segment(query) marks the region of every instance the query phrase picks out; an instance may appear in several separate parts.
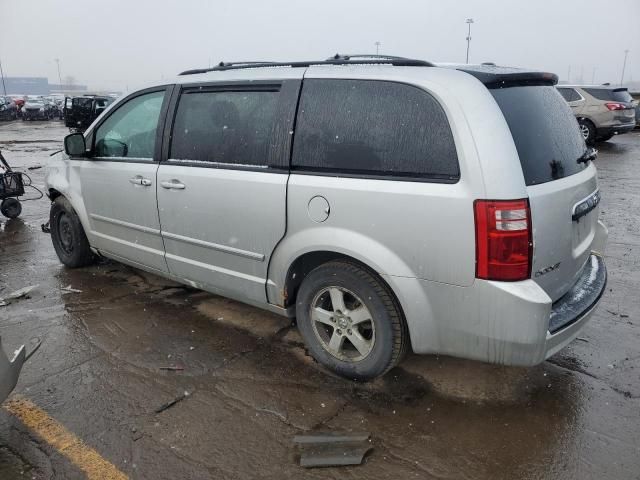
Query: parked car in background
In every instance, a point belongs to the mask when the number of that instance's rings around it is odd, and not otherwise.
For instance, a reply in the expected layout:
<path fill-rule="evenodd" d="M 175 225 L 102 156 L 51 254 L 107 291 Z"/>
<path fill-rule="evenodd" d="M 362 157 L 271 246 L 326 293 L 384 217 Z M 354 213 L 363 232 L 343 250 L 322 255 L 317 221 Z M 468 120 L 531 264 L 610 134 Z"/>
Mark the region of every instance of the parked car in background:
<path fill-rule="evenodd" d="M 14 102 L 17 105 L 19 112 L 23 106 L 24 105 L 26 96 L 24 95 L 9 95 L 9 96 Z"/>
<path fill-rule="evenodd" d="M 0 120 L 15 120 L 18 116 L 19 109 L 16 103 L 8 96 L 0 96 Z"/>
<path fill-rule="evenodd" d="M 86 130 L 93 121 L 106 109 L 108 105 L 112 103 L 114 99 L 109 96 L 104 96 L 84 95 L 86 96 L 68 97 L 65 99 L 64 112 L 65 125 L 72 131 L 82 132 Z"/>
<path fill-rule="evenodd" d="M 37 120 L 48 120 L 50 117 L 51 106 L 44 101 L 43 97 L 29 96 L 26 100 L 22 110 L 22 117 L 24 121 Z"/>
<path fill-rule="evenodd" d="M 640 128 L 640 91 L 635 91 L 637 92 L 630 92 L 630 94 L 634 100 L 635 101 L 636 119 L 636 128 Z"/>
<path fill-rule="evenodd" d="M 587 144 L 592 145 L 599 141 L 607 141 L 615 135 L 626 133 L 634 129 L 636 124 L 636 113 L 634 101 L 627 88 L 602 85 L 581 86 L 577 85 L 561 85 L 556 87 L 572 109 L 579 123 L 581 132 Z"/>
<path fill-rule="evenodd" d="M 68 267 L 88 266 L 98 254 L 296 319 L 309 352 L 325 366 L 350 379 L 369 379 L 383 374 L 398 363 L 411 345 L 415 353 L 437 353 L 509 365 L 537 365 L 572 341 L 586 324 L 605 290 L 607 274 L 602 254 L 608 232 L 598 218 L 599 195 L 593 149 L 587 148 L 570 109 L 555 88 L 557 76 L 549 73 L 485 65 L 439 65 L 399 57 L 334 57 L 328 61 L 224 65 L 184 73 L 176 79 L 122 97 L 83 133 L 65 137 L 65 151 L 52 156 L 47 166 L 45 189 L 52 202 L 50 214 L 51 238 L 60 261 Z"/>

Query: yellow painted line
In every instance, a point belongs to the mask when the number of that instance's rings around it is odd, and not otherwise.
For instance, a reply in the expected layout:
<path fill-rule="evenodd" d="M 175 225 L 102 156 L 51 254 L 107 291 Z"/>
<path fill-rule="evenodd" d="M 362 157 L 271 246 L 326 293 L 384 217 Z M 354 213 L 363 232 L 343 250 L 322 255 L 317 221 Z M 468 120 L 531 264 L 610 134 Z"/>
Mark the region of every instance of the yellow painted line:
<path fill-rule="evenodd" d="M 77 467 L 85 473 L 89 480 L 124 480 L 129 478 L 115 466 L 104 458 L 96 451 L 88 446 L 84 442 L 28 399 L 20 396 L 15 396 L 10 400 L 4 403 L 3 407 L 18 418 L 29 428 L 61 454 L 66 457 Z"/>

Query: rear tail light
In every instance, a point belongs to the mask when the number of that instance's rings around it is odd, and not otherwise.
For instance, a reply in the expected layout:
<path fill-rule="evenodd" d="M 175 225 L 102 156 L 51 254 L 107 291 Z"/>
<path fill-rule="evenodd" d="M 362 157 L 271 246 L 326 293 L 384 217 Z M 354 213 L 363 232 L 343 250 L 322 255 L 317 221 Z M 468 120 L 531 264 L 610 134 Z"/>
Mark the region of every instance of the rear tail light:
<path fill-rule="evenodd" d="M 530 278 L 532 259 L 532 239 L 531 216 L 528 199 L 519 200 L 476 200 L 474 206 L 476 237 L 476 278 L 501 281 L 518 281 Z"/>
<path fill-rule="evenodd" d="M 605 103 L 606 108 L 611 111 L 618 110 L 623 110 L 627 108 L 628 107 L 624 104 L 615 102 L 608 102 L 610 103 Z"/>

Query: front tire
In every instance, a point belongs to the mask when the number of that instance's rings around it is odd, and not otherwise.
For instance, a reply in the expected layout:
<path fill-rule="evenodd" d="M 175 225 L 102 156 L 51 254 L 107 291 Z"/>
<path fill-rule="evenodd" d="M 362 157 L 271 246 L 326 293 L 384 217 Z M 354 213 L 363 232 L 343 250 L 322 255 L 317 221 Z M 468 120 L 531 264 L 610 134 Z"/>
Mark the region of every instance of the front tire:
<path fill-rule="evenodd" d="M 83 227 L 77 214 L 69 202 L 65 197 L 60 196 L 56 198 L 52 204 L 50 212 L 50 221 L 51 235 L 54 248 L 61 262 L 66 266 L 72 268 L 76 268 L 86 266 L 94 262 L 95 257 L 91 249 Z"/>
<path fill-rule="evenodd" d="M 578 121 L 581 133 L 587 145 L 592 146 L 596 143 L 596 130 L 594 124 L 590 120 L 586 119 L 581 119 Z"/>
<path fill-rule="evenodd" d="M 408 333 L 402 312 L 390 289 L 375 274 L 349 261 L 333 261 L 320 266 L 310 272 L 304 280 L 297 295 L 296 311 L 298 327 L 312 356 L 320 363 L 343 377 L 356 380 L 368 380 L 382 375 L 399 363 L 408 348 Z"/>

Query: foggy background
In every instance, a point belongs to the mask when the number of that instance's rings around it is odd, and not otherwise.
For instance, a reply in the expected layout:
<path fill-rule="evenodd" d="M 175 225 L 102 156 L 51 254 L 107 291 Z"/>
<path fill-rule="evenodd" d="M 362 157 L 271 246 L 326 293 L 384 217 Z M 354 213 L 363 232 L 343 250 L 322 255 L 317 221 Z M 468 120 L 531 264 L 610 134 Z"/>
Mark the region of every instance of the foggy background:
<path fill-rule="evenodd" d="M 503 65 L 524 66 L 555 72 L 565 81 L 570 71 L 572 82 L 619 84 L 625 49 L 629 49 L 624 82 L 640 81 L 640 0 L 619 0 L 612 2 L 601 0 L 526 1 L 470 0 L 452 2 L 431 0 L 362 1 L 358 0 L 284 1 L 126 0 L 46 0 L 0 0 L 0 56 L 5 76 L 47 76 L 52 83 L 59 83 L 55 58 L 59 58 L 61 78 L 88 85 L 90 89 L 126 91 L 146 82 L 169 78 L 186 69 L 204 67 L 221 61 L 258 60 L 300 60 L 323 59 L 335 53 L 375 53 L 375 41 L 381 42 L 380 53 L 412 57 L 438 62 L 465 62 L 468 17 L 473 18 L 470 63 L 490 61 Z"/>

